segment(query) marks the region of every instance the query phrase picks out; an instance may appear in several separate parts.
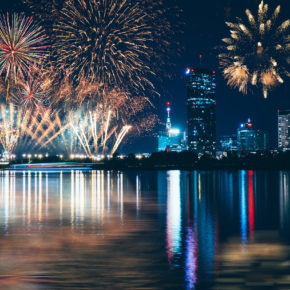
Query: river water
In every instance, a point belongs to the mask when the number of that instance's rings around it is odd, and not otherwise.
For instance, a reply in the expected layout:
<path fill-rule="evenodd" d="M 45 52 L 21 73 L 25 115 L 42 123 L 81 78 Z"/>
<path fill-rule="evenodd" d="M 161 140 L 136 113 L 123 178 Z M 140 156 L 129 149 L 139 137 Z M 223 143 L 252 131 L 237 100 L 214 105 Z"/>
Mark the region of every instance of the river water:
<path fill-rule="evenodd" d="M 290 211 L 289 184 L 290 172 L 282 171 L 136 171 L 119 172 L 109 171 L 73 172 L 24 172 L 0 171 L 0 289 L 256 289 L 290 289 Z"/>

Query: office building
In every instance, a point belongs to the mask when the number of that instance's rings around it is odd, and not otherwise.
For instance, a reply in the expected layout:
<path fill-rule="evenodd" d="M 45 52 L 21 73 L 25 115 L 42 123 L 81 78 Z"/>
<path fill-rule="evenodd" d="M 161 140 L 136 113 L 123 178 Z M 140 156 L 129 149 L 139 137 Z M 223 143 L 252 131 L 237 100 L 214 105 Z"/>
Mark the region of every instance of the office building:
<path fill-rule="evenodd" d="M 253 128 L 253 124 L 249 118 L 247 123 L 242 123 L 240 126 L 237 130 L 237 149 L 240 151 L 260 151 L 267 150 L 268 148 L 268 136 L 267 132 L 261 130 L 257 130 Z"/>
<path fill-rule="evenodd" d="M 256 151 L 264 151 L 269 149 L 269 146 L 268 133 L 264 131 L 260 130 L 256 130 Z"/>
<path fill-rule="evenodd" d="M 221 136 L 219 140 L 219 144 L 218 149 L 223 152 L 226 152 L 237 151 L 237 135 L 235 134 L 231 134 L 233 135 L 227 135 Z"/>
<path fill-rule="evenodd" d="M 290 110 L 286 110 L 280 111 L 279 109 L 278 114 L 278 149 L 285 151 L 290 150 Z"/>
<path fill-rule="evenodd" d="M 200 69 L 186 68 L 187 82 L 186 84 L 187 88 L 187 112 L 188 134 L 188 149 L 199 154 L 206 154 L 213 155 L 215 154 L 216 136 L 216 124 L 215 115 L 216 95 L 215 72 L 205 69 Z"/>

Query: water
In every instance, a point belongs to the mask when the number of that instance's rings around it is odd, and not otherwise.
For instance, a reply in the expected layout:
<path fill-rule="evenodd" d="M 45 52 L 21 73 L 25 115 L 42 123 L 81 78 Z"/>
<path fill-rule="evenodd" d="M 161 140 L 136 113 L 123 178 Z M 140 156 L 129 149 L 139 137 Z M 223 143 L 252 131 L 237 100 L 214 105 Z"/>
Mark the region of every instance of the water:
<path fill-rule="evenodd" d="M 290 227 L 289 172 L 265 171 L 160 171 L 120 172 L 106 171 L 74 172 L 68 173 L 24 172 L 0 171 L 0 289 L 207 289 L 290 289 Z"/>

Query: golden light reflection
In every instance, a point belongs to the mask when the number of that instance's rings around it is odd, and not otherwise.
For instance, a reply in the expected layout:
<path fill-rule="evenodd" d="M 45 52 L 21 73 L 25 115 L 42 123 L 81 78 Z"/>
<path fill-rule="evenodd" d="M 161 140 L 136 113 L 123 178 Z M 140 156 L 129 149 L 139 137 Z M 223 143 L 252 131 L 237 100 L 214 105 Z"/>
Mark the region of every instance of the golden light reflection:
<path fill-rule="evenodd" d="M 167 248 L 168 256 L 169 260 L 173 259 L 175 255 L 180 252 L 181 242 L 181 200 L 180 193 L 181 195 L 180 188 L 180 171 L 169 171 L 167 178 Z"/>
<path fill-rule="evenodd" d="M 141 193 L 141 189 L 140 178 L 137 174 L 136 176 L 136 207 L 137 213 L 140 209 Z"/>
<path fill-rule="evenodd" d="M 79 171 L 67 172 L 38 172 L 30 171 L 24 172 L 0 171 L 0 208 L 2 228 L 3 233 L 0 240 L 0 266 L 6 265 L 1 273 L 0 289 L 38 289 L 38 285 L 44 285 L 51 289 L 55 289 L 54 283 L 61 283 L 59 279 L 75 283 L 89 279 L 87 276 L 82 276 L 78 263 L 85 257 L 94 261 L 100 253 L 105 253 L 108 246 L 116 248 L 116 244 L 121 237 L 127 238 L 141 228 L 137 225 L 138 219 L 134 217 L 134 210 L 125 214 L 126 205 L 135 207 L 136 199 L 141 203 L 141 189 L 138 184 L 136 190 L 124 192 L 124 184 L 128 185 L 129 179 L 121 173 L 100 171 L 84 172 Z M 131 259 L 129 264 L 126 262 L 128 258 L 125 251 L 121 251 L 122 258 L 127 265 L 134 263 Z M 142 222 L 142 229 L 146 230 L 147 225 Z M 105 250 L 99 249 L 105 246 Z"/>
<path fill-rule="evenodd" d="M 0 206 L 4 212 L 3 216 L 4 220 L 5 228 L 8 229 L 10 220 L 20 216 L 24 225 L 30 225 L 34 222 L 44 222 L 51 219 L 53 216 L 57 216 L 61 224 L 67 220 L 73 230 L 74 229 L 82 226 L 88 216 L 93 221 L 97 223 L 103 223 L 104 219 L 108 217 L 112 208 L 117 210 L 121 219 L 124 217 L 124 204 L 132 200 L 130 196 L 124 196 L 124 178 L 123 173 L 114 174 L 110 172 L 98 171 L 93 171 L 89 173 L 85 173 L 80 171 L 73 171 L 69 173 L 58 172 L 56 173 L 25 171 L 17 173 L 10 171 L 3 171 L 0 176 Z M 139 210 L 141 202 L 141 190 L 139 177 L 137 175 L 136 180 L 136 190 L 134 194 L 134 199 L 136 202 L 136 209 Z M 20 177 L 21 182 L 17 181 Z"/>

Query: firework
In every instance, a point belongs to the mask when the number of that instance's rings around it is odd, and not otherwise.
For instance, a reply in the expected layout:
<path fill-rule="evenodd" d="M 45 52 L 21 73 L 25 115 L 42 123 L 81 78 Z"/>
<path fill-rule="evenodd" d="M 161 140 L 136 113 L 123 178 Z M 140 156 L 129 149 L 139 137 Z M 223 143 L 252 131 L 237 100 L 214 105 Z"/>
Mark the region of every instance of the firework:
<path fill-rule="evenodd" d="M 88 158 L 100 154 L 112 154 L 117 150 L 129 131 L 143 132 L 151 129 L 156 120 L 151 112 L 152 106 L 147 98 L 140 96 L 134 96 L 119 89 L 107 89 L 95 82 L 91 82 L 83 78 L 76 87 L 66 78 L 58 82 L 59 86 L 54 84 L 56 77 L 51 71 L 38 66 L 33 68 L 33 72 L 29 73 L 26 82 L 19 80 L 18 85 L 20 94 L 14 98 L 21 101 L 17 105 L 1 106 L 0 119 L 2 120 L 0 129 L 0 143 L 5 150 L 11 153 L 23 152 L 27 150 L 61 152 L 68 156 L 77 153 L 84 153 Z M 41 102 L 48 97 L 55 100 L 56 111 L 50 106 L 43 106 Z M 58 111 L 62 101 L 64 110 Z M 134 124 L 134 129 L 130 124 Z"/>
<path fill-rule="evenodd" d="M 123 83 L 126 80 L 138 87 L 143 87 L 144 82 L 150 83 L 146 77 L 146 73 L 152 73 L 144 61 L 149 59 L 151 35 L 151 28 L 146 21 L 146 16 L 138 4 L 134 4 L 129 0 L 68 0 L 60 14 L 60 19 L 55 26 L 56 38 L 56 42 L 54 48 L 57 54 L 59 63 L 67 69 L 68 67 L 77 80 L 84 76 L 88 76 L 91 80 L 96 81 L 110 85 Z"/>
<path fill-rule="evenodd" d="M 17 144 L 20 133 L 19 127 L 16 120 L 19 119 L 12 103 L 9 107 L 9 111 L 5 106 L 2 105 L 0 109 L 1 118 L 0 125 L 0 143 L 4 151 L 12 153 L 15 148 Z"/>
<path fill-rule="evenodd" d="M 8 13 L 5 17 L 3 14 L 0 18 L 0 74 L 5 74 L 6 81 L 11 75 L 15 81 L 20 77 L 24 78 L 28 71 L 31 64 L 38 61 L 43 58 L 46 54 L 47 45 L 46 44 L 47 39 L 46 38 L 41 27 L 34 23 L 32 17 L 26 17 L 22 14 L 14 14 L 10 17 Z"/>
<path fill-rule="evenodd" d="M 54 35 L 55 39 L 53 49 L 59 66 L 65 70 L 69 70 L 74 80 L 79 80 L 85 76 L 92 82 L 96 81 L 103 84 L 107 87 L 129 87 L 139 92 L 147 89 L 154 90 L 154 86 L 150 79 L 154 76 L 154 63 L 161 67 L 161 57 L 167 56 L 170 45 L 168 37 L 174 35 L 170 22 L 165 20 L 164 11 L 161 7 L 160 1 L 142 0 L 144 1 L 118 0 L 67 0 L 54 27 Z"/>
<path fill-rule="evenodd" d="M 67 109 L 77 109 L 81 107 L 85 103 L 88 107 L 101 100 L 102 96 L 103 85 L 96 82 L 91 82 L 87 78 L 81 77 L 77 85 L 75 85 L 68 72 L 66 72 L 63 78 L 59 79 L 51 73 L 48 73 L 47 79 L 48 85 L 51 80 L 58 85 L 54 85 L 53 93 L 51 94 L 50 101 L 51 106 L 56 107 L 61 107 Z"/>
<path fill-rule="evenodd" d="M 87 113 L 81 110 L 69 113 L 69 122 L 71 126 L 71 152 L 84 152 L 88 156 L 92 156 L 99 153 L 109 153 L 113 154 L 119 146 L 125 136 L 131 128 L 131 126 L 127 124 L 123 125 L 120 119 L 118 123 L 116 111 L 106 108 L 100 104 Z M 110 152 L 107 143 L 111 143 L 112 147 Z"/>
<path fill-rule="evenodd" d="M 17 84 L 15 91 L 13 95 L 13 100 L 15 104 L 26 109 L 33 109 L 47 105 L 48 103 L 49 94 L 51 93 L 51 81 L 47 79 L 46 75 L 40 66 L 33 65 L 29 70 L 29 72 L 24 81 L 20 78 L 18 79 Z"/>
<path fill-rule="evenodd" d="M 61 0 L 49 0 L 51 1 L 43 0 L 22 0 L 22 2 L 28 6 L 35 17 L 36 17 L 41 20 L 42 28 L 43 26 L 46 31 L 47 35 L 51 36 L 52 29 L 54 21 L 58 19 L 59 13 L 60 9 L 61 10 L 62 6 L 65 1 Z"/>
<path fill-rule="evenodd" d="M 16 107 L 11 103 L 7 106 L 1 104 L 0 111 L 0 144 L 3 150 L 9 152 L 9 153 L 22 152 L 26 150 L 39 150 L 43 148 L 48 149 L 47 145 L 54 149 L 58 147 L 60 143 L 65 146 L 67 146 L 65 137 L 63 133 L 69 126 L 65 121 L 65 120 L 61 122 L 58 114 L 48 109 L 44 110 L 41 108 L 26 108 Z"/>
<path fill-rule="evenodd" d="M 33 109 L 29 108 L 16 108 L 12 103 L 9 106 L 1 105 L 0 110 L 0 144 L 3 150 L 10 153 L 24 152 L 28 150 L 30 151 L 55 151 L 62 152 L 68 155 L 78 152 L 83 152 L 89 157 L 102 153 L 114 153 L 128 132 L 132 126 L 122 124 L 122 120 L 117 119 L 116 111 L 104 108 L 101 104 L 89 112 L 85 110 L 70 111 L 66 117 L 62 119 L 57 112 L 37 107 Z"/>
<path fill-rule="evenodd" d="M 228 85 L 238 89 L 243 93 L 247 93 L 247 89 L 249 85 L 261 87 L 265 98 L 266 98 L 270 89 L 284 82 L 284 78 L 289 76 L 289 64 L 290 37 L 288 33 L 290 23 L 289 19 L 283 22 L 278 22 L 278 18 L 280 10 L 280 5 L 275 9 L 273 15 L 268 17 L 268 5 L 261 1 L 258 10 L 258 16 L 256 19 L 247 8 L 246 13 L 249 22 L 246 26 L 239 17 L 237 23 L 226 22 L 231 34 L 230 38 L 222 39 L 225 44 L 223 48 L 224 52 L 219 55 L 220 63 L 223 68 L 224 77 L 228 80 Z"/>

